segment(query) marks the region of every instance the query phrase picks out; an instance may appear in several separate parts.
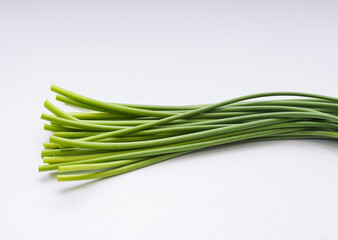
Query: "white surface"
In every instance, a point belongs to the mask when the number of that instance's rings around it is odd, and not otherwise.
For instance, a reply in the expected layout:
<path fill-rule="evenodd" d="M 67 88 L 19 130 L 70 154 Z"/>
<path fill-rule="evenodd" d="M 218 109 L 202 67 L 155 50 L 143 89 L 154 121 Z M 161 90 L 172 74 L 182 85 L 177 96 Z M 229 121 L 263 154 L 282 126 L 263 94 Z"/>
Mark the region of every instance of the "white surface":
<path fill-rule="evenodd" d="M 36 172 L 40 160 L 41 143 L 49 138 L 43 130 L 43 121 L 39 119 L 45 98 L 53 99 L 55 95 L 48 90 L 52 83 L 103 100 L 134 103 L 179 104 L 210 103 L 250 93 L 283 90 L 302 91 L 337 96 L 338 63 L 338 1 L 254 1 L 250 3 L 234 1 L 88 1 L 2 1 L 0 3 L 0 83 L 1 119 L 0 158 L 2 170 L 0 176 L 0 239 L 190 239 L 329 240 L 338 239 L 338 149 L 336 143 L 320 141 L 286 141 L 259 143 L 213 149 L 188 155 L 117 177 L 93 182 L 57 183 L 54 174 Z"/>

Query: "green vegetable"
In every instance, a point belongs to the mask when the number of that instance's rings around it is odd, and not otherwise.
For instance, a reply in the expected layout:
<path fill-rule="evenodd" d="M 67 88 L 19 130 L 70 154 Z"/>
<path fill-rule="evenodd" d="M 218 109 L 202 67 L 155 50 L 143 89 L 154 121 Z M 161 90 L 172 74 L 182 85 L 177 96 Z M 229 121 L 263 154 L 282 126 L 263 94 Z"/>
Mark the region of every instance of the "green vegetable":
<path fill-rule="evenodd" d="M 83 96 L 52 85 L 51 90 L 57 93 L 56 99 L 74 107 L 85 109 L 84 111 L 66 113 L 47 100 L 44 105 L 53 115 L 42 113 L 41 118 L 51 123 L 43 125 L 45 130 L 53 132 L 49 142 L 42 143 L 45 149 L 41 152 L 45 165 L 39 166 L 39 171 L 45 171 L 58 170 L 57 179 L 61 181 L 86 180 L 113 176 L 131 171 L 197 150 L 212 146 L 246 142 L 291 139 L 299 139 L 316 138 L 337 141 L 338 137 L 338 98 L 314 94 L 294 92 L 275 92 L 255 94 L 236 98 L 213 104 L 174 106 L 146 105 L 113 103 L 104 102 Z M 287 96 L 292 99 L 257 100 L 257 98 Z"/>

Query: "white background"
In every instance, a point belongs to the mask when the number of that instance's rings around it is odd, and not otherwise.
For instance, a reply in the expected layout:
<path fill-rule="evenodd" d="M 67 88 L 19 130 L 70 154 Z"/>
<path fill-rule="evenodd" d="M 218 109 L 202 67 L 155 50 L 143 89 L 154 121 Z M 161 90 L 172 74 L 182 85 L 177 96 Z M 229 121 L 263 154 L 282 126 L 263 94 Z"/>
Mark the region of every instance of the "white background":
<path fill-rule="evenodd" d="M 117 177 L 91 182 L 56 182 L 55 174 L 37 172 L 43 143 L 50 135 L 43 131 L 43 121 L 39 120 L 45 98 L 53 100 L 55 96 L 49 89 L 52 83 L 79 93 L 106 101 L 157 104 L 186 104 L 211 103 L 251 93 L 287 90 L 319 93 L 337 97 L 338 83 L 338 1 L 78 1 L 12 1 L 0 0 L 0 93 L 1 115 L 0 159 L 1 163 L 0 186 L 0 239 L 190 239 L 329 240 L 338 239 L 338 150 L 336 142 L 303 140 L 266 142 L 212 149 L 184 156 Z"/>

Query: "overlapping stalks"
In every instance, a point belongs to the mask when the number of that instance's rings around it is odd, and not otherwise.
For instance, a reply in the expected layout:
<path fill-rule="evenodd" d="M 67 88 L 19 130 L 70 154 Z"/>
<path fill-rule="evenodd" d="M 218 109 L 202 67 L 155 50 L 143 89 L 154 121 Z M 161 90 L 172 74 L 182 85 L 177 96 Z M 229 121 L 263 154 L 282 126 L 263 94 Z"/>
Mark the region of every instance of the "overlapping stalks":
<path fill-rule="evenodd" d="M 44 130 L 54 132 L 49 141 L 43 144 L 45 148 L 41 154 L 45 165 L 39 166 L 39 171 L 45 171 L 58 170 L 57 181 L 87 180 L 113 176 L 131 171 L 181 155 L 208 147 L 233 143 L 285 139 L 293 139 L 316 138 L 334 140 L 338 140 L 338 98 L 307 93 L 291 92 L 275 92 L 256 94 L 240 97 L 214 104 L 181 106 L 166 106 L 107 103 L 83 96 L 52 85 L 51 90 L 57 93 L 56 99 L 70 105 L 83 109 L 85 111 L 67 113 L 58 108 L 46 99 L 45 106 L 53 115 L 43 113 L 41 118 L 51 123 L 45 125 Z M 272 101 L 263 97 L 275 97 Z M 284 99 L 274 99 L 283 95 Z"/>

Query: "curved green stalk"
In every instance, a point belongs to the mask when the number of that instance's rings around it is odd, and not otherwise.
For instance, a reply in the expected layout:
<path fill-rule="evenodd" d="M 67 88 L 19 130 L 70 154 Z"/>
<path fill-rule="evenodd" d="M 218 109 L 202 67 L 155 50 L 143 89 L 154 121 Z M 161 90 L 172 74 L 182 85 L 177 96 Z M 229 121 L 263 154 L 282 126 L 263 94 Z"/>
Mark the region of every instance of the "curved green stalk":
<path fill-rule="evenodd" d="M 69 128 L 61 127 L 53 125 L 44 124 L 44 130 L 54 132 L 70 132 L 79 131 L 79 129 Z"/>
<path fill-rule="evenodd" d="M 78 119 L 71 115 L 65 112 L 58 108 L 54 105 L 48 100 L 45 100 L 44 105 L 44 107 L 48 109 L 49 111 L 53 113 L 57 116 L 61 118 L 63 118 L 71 120 L 78 121 Z"/>
<path fill-rule="evenodd" d="M 100 172 L 96 173 L 71 174 L 71 175 L 67 174 L 67 175 L 58 174 L 57 176 L 57 180 L 60 181 L 86 180 L 114 176 L 120 174 L 138 169 L 147 166 L 151 165 L 155 163 L 169 159 L 173 157 L 181 155 L 187 153 L 185 152 L 177 152 L 179 153 L 174 153 L 171 155 L 168 154 L 151 158 L 147 160 L 132 164 L 128 165 L 118 168 L 110 170 Z M 299 134 L 303 136 L 303 135 L 307 133 L 315 136 L 316 135 L 312 132 L 299 132 Z M 325 135 L 328 133 L 324 132 L 321 132 L 321 134 Z M 59 168 L 60 170 L 64 167 L 60 166 Z M 333 136 L 330 134 L 328 134 L 329 137 Z M 338 137 L 338 135 L 334 137 Z"/>
<path fill-rule="evenodd" d="M 133 158 L 144 157 L 169 153 L 184 151 L 190 151 L 221 144 L 240 141 L 257 137 L 275 135 L 279 133 L 289 132 L 296 131 L 297 127 L 293 129 L 277 129 L 261 131 L 255 131 L 251 129 L 247 130 L 249 133 L 238 134 L 237 132 L 233 133 L 228 133 L 206 138 L 195 140 L 190 141 L 183 143 L 179 143 L 162 146 L 131 150 L 127 150 L 126 152 L 121 154 L 91 159 L 85 160 L 81 160 L 72 162 L 72 164 L 102 162 L 127 159 Z M 59 163 L 61 164 L 45 165 L 39 167 L 39 171 L 43 171 L 56 170 L 58 166 L 67 165 L 69 164 L 65 163 Z"/>
<path fill-rule="evenodd" d="M 39 167 L 39 171 L 59 170 L 60 173 L 76 172 L 76 174 L 58 174 L 58 181 L 81 180 L 108 177 L 127 172 L 190 152 L 217 145 L 284 139 L 323 138 L 338 141 L 338 98 L 314 94 L 294 92 L 275 92 L 254 94 L 228 100 L 213 104 L 174 106 L 110 103 L 100 101 L 71 92 L 53 85 L 51 89 L 57 93 L 57 100 L 73 106 L 91 110 L 87 112 L 66 113 L 46 100 L 44 106 L 55 115 L 42 114 L 41 118 L 50 122 L 50 125 L 45 124 L 44 129 L 54 132 L 50 138 L 50 142 L 42 143 L 46 149 L 41 152 L 45 165 Z M 294 96 L 303 98 L 292 99 L 260 100 L 259 97 Z"/>
<path fill-rule="evenodd" d="M 307 112 L 271 112 L 269 113 L 261 113 L 244 116 L 235 117 L 222 119 L 209 120 L 198 123 L 199 125 L 202 124 L 220 124 L 245 121 L 256 119 L 273 118 L 275 117 L 278 118 L 296 118 L 294 119 L 310 118 L 321 119 L 331 121 L 335 123 L 338 123 L 338 117 L 335 116 L 330 114 L 324 113 L 319 113 L 313 112 L 315 113 Z M 193 126 L 197 124 L 195 123 L 189 123 L 185 124 L 180 125 L 182 126 Z"/>
<path fill-rule="evenodd" d="M 124 160 L 110 162 L 91 164 L 85 164 L 71 165 L 61 166 L 58 168 L 58 172 L 61 173 L 67 172 L 82 171 L 86 171 L 99 170 L 103 169 L 114 168 L 123 166 L 142 161 L 145 158 L 138 158 L 134 159 Z"/>
<path fill-rule="evenodd" d="M 86 154 L 78 155 L 54 156 L 49 156 L 43 157 L 43 162 L 46 163 L 52 164 L 65 162 L 69 162 L 81 160 L 91 159 L 101 157 L 111 156 L 116 155 L 121 153 L 117 152 L 105 152 L 103 153 L 92 153 Z"/>
<path fill-rule="evenodd" d="M 219 128 L 193 133 L 177 136 L 160 139 L 134 142 L 125 143 L 123 142 L 103 143 L 105 142 L 87 142 L 76 140 L 60 138 L 61 137 L 51 136 L 50 138 L 50 142 L 59 144 L 67 146 L 90 149 L 111 150 L 124 150 L 140 148 L 144 148 L 164 145 L 183 142 L 222 134 L 252 128 L 284 122 L 287 120 L 275 119 L 264 119 L 251 122 L 240 124 L 233 126 L 227 126 Z"/>
<path fill-rule="evenodd" d="M 79 174 L 66 174 L 68 175 L 58 174 L 57 176 L 57 180 L 60 181 L 66 181 L 85 180 L 109 177 L 114 176 L 128 172 L 142 168 L 169 159 L 173 158 L 180 155 L 186 154 L 188 152 L 183 152 L 181 153 L 173 153 L 155 157 L 142 161 L 128 165 L 114 169 L 97 173 Z"/>
<path fill-rule="evenodd" d="M 88 123 L 81 121 L 74 121 L 61 118 L 43 113 L 42 112 L 41 119 L 57 123 L 64 124 L 67 126 L 75 127 L 81 129 L 97 131 L 112 131 L 125 129 L 127 127 L 115 126 L 111 126 L 94 124 Z"/>
<path fill-rule="evenodd" d="M 153 122 L 140 125 L 131 128 L 118 130 L 113 132 L 109 132 L 81 139 L 84 141 L 90 141 L 102 139 L 109 137 L 125 135 L 150 128 L 159 125 L 163 124 L 168 123 L 177 119 L 184 118 L 188 118 L 195 115 L 210 111 L 217 108 L 222 106 L 227 105 L 246 100 L 263 97 L 274 96 L 297 96 L 310 97 L 322 99 L 326 99 L 338 102 L 338 99 L 330 97 L 319 95 L 303 93 L 291 92 L 275 92 L 271 93 L 266 93 L 254 94 L 236 98 L 207 106 L 192 110 L 172 116 L 161 119 Z"/>
<path fill-rule="evenodd" d="M 145 160 L 141 161 L 136 164 L 127 164 L 122 167 L 117 168 L 110 170 L 103 171 L 94 173 L 81 173 L 68 175 L 58 174 L 57 177 L 57 181 L 68 181 L 87 180 L 101 178 L 110 177 L 125 173 L 132 171 L 166 160 L 188 153 L 189 151 L 185 152 L 181 152 L 170 154 L 166 154 L 158 156 Z M 257 138 L 258 141 L 274 140 L 291 139 L 310 138 L 308 137 L 315 138 L 323 138 L 327 136 L 314 135 L 312 132 L 301 131 L 299 132 L 295 132 L 295 136 L 286 132 L 284 137 L 283 134 L 275 136 Z M 72 171 L 88 170 L 91 166 L 95 166 L 91 169 L 102 169 L 99 164 L 78 164 L 80 165 L 62 166 L 58 166 L 59 172 Z M 251 140 L 247 140 L 248 143 Z"/>
<path fill-rule="evenodd" d="M 51 90 L 59 94 L 75 100 L 79 102 L 83 103 L 97 107 L 107 110 L 110 110 L 114 112 L 119 112 L 130 115 L 146 116 L 150 116 L 165 117 L 169 115 L 166 113 L 151 111 L 123 106 L 115 104 L 107 103 L 77 94 L 61 88 L 54 85 L 51 85 Z"/>
<path fill-rule="evenodd" d="M 168 144 L 176 142 L 181 142 L 201 138 L 215 135 L 238 130 L 239 129 L 245 129 L 250 128 L 282 122 L 288 120 L 282 119 L 262 119 L 264 120 L 259 120 L 236 125 L 234 126 L 227 126 L 195 133 L 187 134 L 179 136 L 166 138 L 162 139 L 128 143 L 109 143 L 87 142 L 76 140 L 65 139 L 53 136 L 50 137 L 50 141 L 56 143 L 61 144 L 66 146 L 86 148 L 91 149 L 114 150 L 129 149 L 146 147 L 157 146 Z M 295 117 L 308 118 L 314 118 L 334 120 L 337 119 L 338 124 L 338 118 L 336 117 L 326 116 L 326 114 L 316 113 L 310 113 L 304 112 L 300 113 L 290 112 L 284 113 L 276 113 L 256 114 L 259 115 L 263 115 L 264 118 L 272 117 L 297 118 Z M 213 120 L 213 123 L 216 123 L 229 121 L 229 119 L 222 119 L 218 120 Z"/>

